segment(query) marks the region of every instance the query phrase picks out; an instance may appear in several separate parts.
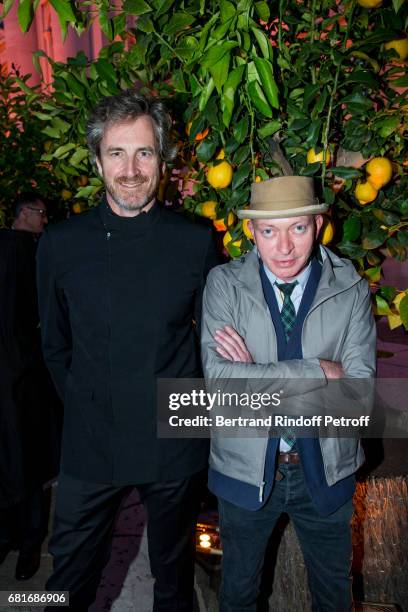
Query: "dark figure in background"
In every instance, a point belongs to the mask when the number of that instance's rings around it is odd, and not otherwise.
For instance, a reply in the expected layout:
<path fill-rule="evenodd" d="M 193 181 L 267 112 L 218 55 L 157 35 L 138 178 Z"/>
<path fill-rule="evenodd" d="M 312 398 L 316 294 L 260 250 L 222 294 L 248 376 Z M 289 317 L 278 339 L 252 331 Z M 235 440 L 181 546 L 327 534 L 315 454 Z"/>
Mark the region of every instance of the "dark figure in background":
<path fill-rule="evenodd" d="M 200 321 L 201 300 L 206 274 L 217 260 L 209 230 L 157 205 L 156 199 L 161 173 L 176 154 L 170 139 L 171 121 L 160 99 L 148 99 L 131 90 L 101 100 L 87 124 L 87 141 L 107 193 L 100 205 L 47 231 L 39 248 L 39 294 L 45 358 L 65 406 L 61 473 L 59 477 L 54 534 L 49 548 L 54 557 L 54 570 L 47 584 L 48 591 L 70 590 L 70 609 L 80 612 L 87 610 L 94 600 L 103 569 L 109 557 L 113 525 L 123 497 L 136 485 L 147 510 L 150 564 L 155 579 L 154 611 L 192 612 L 195 534 L 199 490 L 207 463 L 208 446 L 205 440 L 156 438 L 156 379 L 161 378 L 195 377 L 201 374 L 194 321 Z"/>
<path fill-rule="evenodd" d="M 31 193 L 22 196 L 15 206 L 15 218 L 12 229 L 0 231 L 0 437 L 0 564 L 12 548 L 18 548 L 19 554 L 16 569 L 16 579 L 27 580 L 37 571 L 40 563 L 41 544 L 46 534 L 47 520 L 47 507 L 43 484 L 55 476 L 58 470 L 58 408 L 50 379 L 42 357 L 35 275 L 35 262 L 37 241 L 47 222 L 46 207 L 37 194 Z"/>

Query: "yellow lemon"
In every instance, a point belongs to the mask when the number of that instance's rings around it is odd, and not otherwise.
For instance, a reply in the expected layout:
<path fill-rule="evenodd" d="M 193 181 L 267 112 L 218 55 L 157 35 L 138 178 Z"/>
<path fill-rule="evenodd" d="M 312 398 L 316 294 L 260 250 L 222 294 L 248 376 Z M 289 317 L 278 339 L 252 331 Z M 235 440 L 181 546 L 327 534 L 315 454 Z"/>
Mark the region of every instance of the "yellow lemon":
<path fill-rule="evenodd" d="M 71 191 L 67 189 L 63 189 L 61 192 L 61 196 L 64 201 L 66 201 L 72 198 L 72 193 Z"/>
<path fill-rule="evenodd" d="M 382 0 L 357 0 L 360 5 L 365 8 L 371 9 L 372 8 L 377 8 L 382 5 Z"/>
<path fill-rule="evenodd" d="M 307 163 L 310 164 L 318 162 L 322 163 L 323 161 L 323 151 L 316 153 L 314 148 L 311 148 L 307 153 Z M 326 165 L 329 165 L 331 158 L 330 152 L 328 148 L 326 151 Z"/>
<path fill-rule="evenodd" d="M 368 162 L 365 167 L 367 175 L 367 180 L 375 189 L 379 190 L 384 186 L 391 180 L 393 171 L 392 164 L 390 160 L 384 157 L 375 157 Z"/>
<path fill-rule="evenodd" d="M 219 152 L 216 157 L 217 160 L 223 160 L 225 157 L 225 150 L 222 148 Z"/>
<path fill-rule="evenodd" d="M 83 206 L 81 202 L 77 202 L 72 205 L 72 210 L 75 214 L 79 214 L 82 212 L 83 208 Z"/>
<path fill-rule="evenodd" d="M 253 234 L 251 230 L 248 225 L 250 220 L 248 219 L 244 219 L 242 225 L 243 232 L 246 237 L 253 240 Z"/>
<path fill-rule="evenodd" d="M 201 205 L 200 214 L 205 217 L 214 220 L 218 217 L 217 216 L 216 212 L 217 202 L 215 201 L 206 201 Z"/>
<path fill-rule="evenodd" d="M 207 181 L 213 188 L 217 189 L 221 189 L 225 188 L 230 184 L 232 180 L 233 174 L 232 166 L 226 161 L 222 161 L 220 164 L 212 166 L 208 169 L 207 176 Z"/>
<path fill-rule="evenodd" d="M 81 175 L 76 179 L 78 186 L 82 186 L 83 187 L 87 185 L 88 183 L 88 177 L 85 175 Z"/>
<path fill-rule="evenodd" d="M 374 201 L 376 199 L 378 192 L 372 184 L 368 182 L 363 183 L 359 181 L 356 186 L 355 191 L 355 196 L 356 198 L 362 206 Z"/>
<path fill-rule="evenodd" d="M 227 247 L 227 245 L 230 245 L 231 241 L 233 246 L 240 247 L 242 242 L 242 239 L 236 240 L 232 242 L 232 237 L 230 232 L 228 230 L 223 237 L 223 241 L 224 247 L 228 248 Z"/>
<path fill-rule="evenodd" d="M 334 226 L 332 222 L 327 218 L 325 218 L 323 224 L 321 234 L 321 243 L 322 245 L 326 245 L 330 243 L 333 239 L 334 235 Z"/>
<path fill-rule="evenodd" d="M 384 45 L 386 50 L 394 49 L 399 56 L 402 61 L 408 58 L 408 37 L 404 37 L 406 38 L 396 39 L 388 42 Z"/>

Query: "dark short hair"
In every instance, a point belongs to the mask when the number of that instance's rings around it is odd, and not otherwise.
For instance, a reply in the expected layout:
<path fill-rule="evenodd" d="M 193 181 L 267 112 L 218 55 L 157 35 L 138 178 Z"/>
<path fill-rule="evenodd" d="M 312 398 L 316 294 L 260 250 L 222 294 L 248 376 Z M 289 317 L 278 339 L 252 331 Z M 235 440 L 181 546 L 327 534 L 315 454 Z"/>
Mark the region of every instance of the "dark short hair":
<path fill-rule="evenodd" d="M 133 89 L 127 89 L 116 95 L 103 98 L 94 109 L 88 120 L 86 127 L 86 139 L 91 155 L 91 160 L 94 165 L 96 160 L 100 155 L 100 144 L 106 129 L 114 124 L 124 122 L 144 116 L 150 117 L 152 121 L 160 159 L 166 163 L 173 161 L 177 153 L 177 148 L 171 137 L 172 120 L 164 104 L 160 99 L 142 95 Z"/>
<path fill-rule="evenodd" d="M 36 204 L 38 200 L 44 202 L 38 192 L 32 191 L 30 192 L 25 192 L 19 195 L 18 199 L 14 202 L 13 210 L 15 218 L 19 216 L 21 211 L 24 207 L 29 205 Z"/>

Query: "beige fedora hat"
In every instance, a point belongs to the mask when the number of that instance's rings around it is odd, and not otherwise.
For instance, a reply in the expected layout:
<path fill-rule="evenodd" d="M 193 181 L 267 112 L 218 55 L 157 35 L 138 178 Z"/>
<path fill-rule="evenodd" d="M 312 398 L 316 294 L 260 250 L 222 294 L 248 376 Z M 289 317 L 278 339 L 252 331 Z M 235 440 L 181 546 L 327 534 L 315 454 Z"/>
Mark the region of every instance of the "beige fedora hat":
<path fill-rule="evenodd" d="M 252 184 L 250 207 L 237 211 L 238 217 L 242 219 L 246 218 L 253 219 L 264 219 L 283 218 L 306 215 L 311 215 L 325 213 L 328 209 L 328 205 L 324 203 L 320 203 L 316 197 L 314 192 L 313 179 L 309 177 L 297 176 L 283 176 Z"/>

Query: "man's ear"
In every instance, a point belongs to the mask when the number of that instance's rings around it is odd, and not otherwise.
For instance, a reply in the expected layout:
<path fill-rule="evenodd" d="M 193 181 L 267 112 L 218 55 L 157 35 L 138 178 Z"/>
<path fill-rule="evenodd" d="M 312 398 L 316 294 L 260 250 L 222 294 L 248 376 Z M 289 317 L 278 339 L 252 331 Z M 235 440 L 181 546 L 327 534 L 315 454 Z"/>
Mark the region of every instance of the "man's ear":
<path fill-rule="evenodd" d="M 323 215 L 319 214 L 318 213 L 315 217 L 316 232 L 315 237 L 317 238 L 320 232 L 324 220 Z"/>
<path fill-rule="evenodd" d="M 97 168 L 98 172 L 101 177 L 103 177 L 103 171 L 101 163 L 98 157 L 95 157 L 95 164 Z"/>

